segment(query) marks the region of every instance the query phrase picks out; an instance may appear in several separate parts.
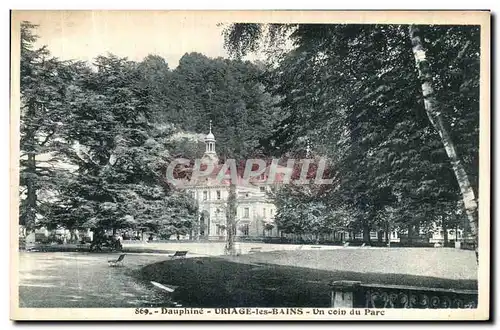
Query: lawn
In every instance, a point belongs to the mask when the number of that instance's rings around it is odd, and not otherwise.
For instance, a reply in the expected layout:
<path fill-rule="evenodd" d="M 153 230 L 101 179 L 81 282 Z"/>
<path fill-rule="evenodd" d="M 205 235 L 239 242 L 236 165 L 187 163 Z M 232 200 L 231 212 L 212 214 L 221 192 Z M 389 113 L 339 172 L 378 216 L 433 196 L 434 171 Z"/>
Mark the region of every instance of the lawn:
<path fill-rule="evenodd" d="M 118 253 L 50 252 L 19 253 L 19 295 L 21 307 L 125 307 L 172 306 L 172 300 L 186 307 L 281 306 L 325 307 L 329 305 L 329 283 L 334 280 L 357 280 L 367 283 L 397 284 L 440 288 L 477 289 L 475 256 L 473 252 L 453 249 L 415 249 L 407 248 L 395 249 L 346 248 L 333 250 L 276 251 L 243 255 L 236 257 L 201 257 L 190 253 L 186 259 L 171 260 L 165 253 L 126 253 L 124 267 L 108 267 L 107 260 L 117 258 Z M 179 287 L 170 296 L 151 285 L 150 280 Z"/>
<path fill-rule="evenodd" d="M 188 307 L 227 307 L 231 306 L 256 307 L 283 306 L 328 307 L 330 297 L 329 283 L 334 280 L 358 280 L 364 283 L 377 283 L 407 285 L 440 288 L 477 289 L 475 257 L 473 252 L 449 249 L 403 249 L 347 249 L 324 251 L 282 251 L 259 253 L 234 257 L 192 258 L 155 263 L 145 267 L 136 275 L 143 281 L 153 280 L 164 284 L 180 286 L 173 294 L 173 299 Z"/>

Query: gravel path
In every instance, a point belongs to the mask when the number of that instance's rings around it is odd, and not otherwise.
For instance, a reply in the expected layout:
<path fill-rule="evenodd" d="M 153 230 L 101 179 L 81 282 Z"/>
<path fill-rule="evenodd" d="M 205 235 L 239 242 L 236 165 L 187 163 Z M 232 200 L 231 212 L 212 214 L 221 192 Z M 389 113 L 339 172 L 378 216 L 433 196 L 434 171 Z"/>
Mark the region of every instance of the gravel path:
<path fill-rule="evenodd" d="M 119 254 L 113 254 L 101 253 L 97 254 L 81 253 L 19 253 L 19 299 L 20 307 L 88 307 L 126 307 L 147 306 L 165 300 L 159 292 L 146 282 L 139 282 L 130 275 L 145 265 L 168 259 L 166 255 L 127 254 L 124 261 L 124 267 L 108 267 L 108 259 L 116 259 Z"/>

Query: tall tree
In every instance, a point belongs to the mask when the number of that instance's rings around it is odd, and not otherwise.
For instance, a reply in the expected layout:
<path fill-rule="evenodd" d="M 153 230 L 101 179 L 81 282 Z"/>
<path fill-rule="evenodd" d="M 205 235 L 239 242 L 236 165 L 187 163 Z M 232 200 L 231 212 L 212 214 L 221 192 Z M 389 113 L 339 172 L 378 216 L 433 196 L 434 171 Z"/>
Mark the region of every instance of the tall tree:
<path fill-rule="evenodd" d="M 139 64 L 139 69 L 145 76 L 145 83 L 153 94 L 156 120 L 164 123 L 168 122 L 186 131 L 201 133 L 206 132 L 211 119 L 214 124 L 214 129 L 218 142 L 218 154 L 231 158 L 245 158 L 259 152 L 261 148 L 261 141 L 269 134 L 276 119 L 275 114 L 274 100 L 266 91 L 261 80 L 263 69 L 249 62 L 236 61 L 219 58 L 212 59 L 198 53 L 190 53 L 183 56 L 174 70 L 168 71 L 166 65 L 158 57 L 150 56 Z M 148 74 L 152 69 L 155 74 Z"/>
<path fill-rule="evenodd" d="M 45 214 L 43 199 L 39 200 L 41 196 L 50 197 L 50 192 L 58 180 L 58 170 L 54 165 L 57 161 L 50 152 L 55 150 L 54 146 L 61 137 L 61 129 L 63 121 L 66 115 L 64 105 L 68 87 L 71 83 L 72 78 L 70 65 L 52 57 L 46 47 L 36 48 L 35 44 L 38 38 L 35 33 L 36 26 L 28 22 L 21 22 L 21 41 L 20 82 L 21 98 L 20 121 L 20 184 L 21 189 L 20 224 L 24 226 L 30 231 L 35 228 L 35 222 Z"/>
<path fill-rule="evenodd" d="M 409 33 L 412 43 L 412 49 L 422 83 L 422 91 L 424 99 L 424 104 L 429 120 L 439 134 L 447 154 L 449 158 L 461 192 L 466 213 L 469 219 L 469 225 L 473 236 L 476 242 L 476 255 L 477 253 L 477 222 L 478 218 L 477 213 L 477 201 L 471 184 L 464 165 L 457 152 L 454 141 L 452 139 L 447 126 L 440 111 L 434 92 L 432 75 L 429 62 L 426 57 L 426 52 L 423 43 L 420 29 L 414 25 L 410 25 L 409 29 Z"/>
<path fill-rule="evenodd" d="M 98 227 L 116 230 L 121 228 L 138 227 L 152 227 L 151 220 L 155 217 L 163 219 L 156 229 L 171 225 L 179 227 L 179 209 L 174 207 L 171 200 L 165 201 L 171 193 L 170 188 L 164 181 L 163 172 L 169 160 L 169 154 L 163 145 L 173 130 L 168 126 L 154 126 L 150 124 L 151 111 L 148 90 L 139 84 L 140 74 L 135 63 L 122 58 L 111 55 L 97 57 L 95 64 L 97 71 L 82 71 L 78 79 L 78 83 L 72 91 L 68 114 L 65 124 L 65 141 L 60 153 L 77 168 L 64 187 L 52 209 L 55 219 L 66 219 L 64 223 L 66 227 Z M 184 203 L 183 198 L 172 198 L 178 201 Z"/>
<path fill-rule="evenodd" d="M 396 25 L 334 25 L 304 24 L 279 26 L 275 25 L 235 24 L 226 30 L 227 48 L 239 57 L 254 49 L 264 35 L 278 40 L 289 36 L 293 46 L 275 59 L 269 85 L 272 93 L 280 98 L 281 120 L 276 126 L 275 145 L 289 149 L 298 147 L 301 139 L 308 140 L 313 149 L 320 150 L 335 160 L 335 168 L 341 178 L 340 188 L 351 205 L 358 210 L 365 234 L 372 228 L 374 218 L 388 207 L 396 207 L 401 219 L 398 223 L 409 228 L 428 227 L 428 222 L 437 218 L 432 211 L 439 199 L 455 203 L 459 191 L 441 141 L 427 118 L 407 27 Z M 433 56 L 439 59 L 439 73 L 433 76 L 434 82 L 439 82 L 443 95 L 450 95 L 445 101 L 453 124 L 460 128 L 461 135 L 474 137 L 459 139 L 463 146 L 462 150 L 474 150 L 467 158 L 471 169 L 475 160 L 477 123 L 475 111 L 467 111 L 467 104 L 475 110 L 478 103 L 477 76 L 477 54 L 479 45 L 476 41 L 477 27 L 442 27 L 430 26 L 428 35 Z M 460 42 L 469 39 L 461 51 L 455 51 Z M 407 216 L 404 209 L 414 211 Z"/>
<path fill-rule="evenodd" d="M 225 248 L 225 253 L 229 255 L 236 255 L 236 252 L 234 240 L 236 231 L 237 202 L 236 197 L 236 188 L 235 183 L 231 182 L 229 187 L 229 191 L 227 203 L 226 216 L 226 224 L 227 236 Z"/>

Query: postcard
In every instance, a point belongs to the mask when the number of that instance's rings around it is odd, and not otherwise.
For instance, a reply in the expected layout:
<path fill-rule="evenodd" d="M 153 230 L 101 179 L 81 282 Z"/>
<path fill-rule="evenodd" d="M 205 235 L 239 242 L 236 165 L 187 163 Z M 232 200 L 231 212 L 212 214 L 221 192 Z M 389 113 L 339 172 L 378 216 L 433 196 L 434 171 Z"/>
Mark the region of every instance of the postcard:
<path fill-rule="evenodd" d="M 488 320 L 490 316 L 490 11 L 124 11 L 28 11 L 11 11 L 11 261 L 11 320 L 118 320 L 185 321 L 203 320 L 288 321 L 319 320 Z"/>

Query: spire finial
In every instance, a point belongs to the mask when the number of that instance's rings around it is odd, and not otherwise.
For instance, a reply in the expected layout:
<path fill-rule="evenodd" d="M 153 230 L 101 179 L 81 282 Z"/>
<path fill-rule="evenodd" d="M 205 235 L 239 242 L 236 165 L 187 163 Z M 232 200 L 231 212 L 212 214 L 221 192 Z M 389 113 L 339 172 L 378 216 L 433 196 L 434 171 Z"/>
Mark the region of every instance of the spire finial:
<path fill-rule="evenodd" d="M 209 123 L 209 127 L 210 133 L 212 133 L 211 129 L 212 131 L 212 120 L 210 120 Z"/>

